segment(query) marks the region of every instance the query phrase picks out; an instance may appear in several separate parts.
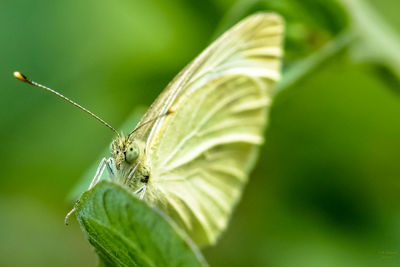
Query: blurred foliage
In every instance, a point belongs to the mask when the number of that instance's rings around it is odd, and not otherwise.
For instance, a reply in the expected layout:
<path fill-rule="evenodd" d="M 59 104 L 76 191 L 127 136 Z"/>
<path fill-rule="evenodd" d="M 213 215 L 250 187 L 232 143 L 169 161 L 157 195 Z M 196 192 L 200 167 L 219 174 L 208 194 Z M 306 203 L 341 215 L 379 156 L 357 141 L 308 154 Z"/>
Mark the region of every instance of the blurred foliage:
<path fill-rule="evenodd" d="M 241 0 L 236 3 L 225 16 L 217 33 L 219 34 L 231 26 L 240 19 L 252 13 L 262 10 L 273 11 L 282 15 L 285 19 L 286 26 L 285 47 L 285 60 L 286 66 L 309 55 L 313 53 L 336 35 L 346 29 L 349 25 L 349 19 L 347 14 L 341 5 L 335 0 L 307 0 L 303 1 L 291 0 L 274 1 L 266 0 Z"/>
<path fill-rule="evenodd" d="M 65 199 L 72 187 L 112 139 L 112 133 L 84 114 L 44 93 L 12 80 L 11 71 L 19 70 L 36 80 L 61 91 L 96 113 L 115 126 L 120 126 L 137 106 L 150 104 L 170 80 L 215 37 L 248 14 L 258 10 L 271 10 L 282 14 L 287 21 L 285 77 L 295 77 L 276 97 L 270 115 L 270 122 L 260 159 L 227 231 L 217 246 L 205 250 L 205 255 L 211 266 L 270 266 L 275 267 L 308 266 L 398 266 L 400 262 L 400 215 L 399 211 L 400 173 L 400 155 L 399 44 L 400 21 L 397 0 L 328 0 L 241 1 L 223 0 L 191 1 L 176 0 L 126 1 L 49 1 L 5 0 L 0 3 L 0 81 L 1 162 L 0 181 L 0 266 L 96 266 L 95 255 L 76 223 L 66 228 L 62 219 L 72 204 Z M 347 33 L 351 36 L 339 49 L 328 49 L 336 46 L 337 39 Z"/>
<path fill-rule="evenodd" d="M 400 37 L 396 31 L 391 26 L 387 24 L 382 16 L 376 12 L 374 7 L 367 5 L 362 1 L 358 0 L 351 0 L 347 1 L 343 1 L 344 5 L 350 10 L 353 23 L 353 31 L 356 32 L 358 39 L 356 43 L 351 46 L 351 53 L 354 58 L 359 61 L 364 61 L 371 62 L 389 69 L 396 76 L 396 80 L 400 78 Z"/>

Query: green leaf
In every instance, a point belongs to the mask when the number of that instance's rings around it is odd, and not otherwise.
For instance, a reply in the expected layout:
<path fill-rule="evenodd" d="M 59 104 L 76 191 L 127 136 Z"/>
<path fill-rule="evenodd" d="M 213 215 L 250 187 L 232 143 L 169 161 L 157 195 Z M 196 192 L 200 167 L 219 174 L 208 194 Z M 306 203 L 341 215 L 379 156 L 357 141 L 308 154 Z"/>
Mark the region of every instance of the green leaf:
<path fill-rule="evenodd" d="M 207 265 L 201 254 L 192 241 L 176 228 L 171 221 L 160 212 L 151 208 L 145 203 L 141 201 L 130 192 L 118 185 L 104 180 L 90 190 L 84 193 L 76 207 L 78 221 L 90 242 L 94 247 L 101 261 L 100 266 L 203 266 Z"/>

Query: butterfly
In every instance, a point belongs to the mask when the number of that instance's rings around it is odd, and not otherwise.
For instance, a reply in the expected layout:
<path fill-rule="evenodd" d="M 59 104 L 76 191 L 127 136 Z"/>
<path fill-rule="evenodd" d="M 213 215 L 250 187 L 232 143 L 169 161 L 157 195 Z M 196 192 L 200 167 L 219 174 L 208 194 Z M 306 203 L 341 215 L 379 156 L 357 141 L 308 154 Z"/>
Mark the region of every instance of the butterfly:
<path fill-rule="evenodd" d="M 101 179 L 104 170 L 107 169 L 111 180 L 127 188 L 150 205 L 164 212 L 200 246 L 214 245 L 227 225 L 232 212 L 241 195 L 242 190 L 255 163 L 259 146 L 263 143 L 263 134 L 267 121 L 267 113 L 275 86 L 280 77 L 284 25 L 283 20 L 279 15 L 271 13 L 257 13 L 244 19 L 223 34 L 208 47 L 173 79 L 150 107 L 133 131 L 126 135 L 120 134 L 108 124 L 94 114 L 65 97 L 60 96 L 89 113 L 116 132 L 116 136 L 111 145 L 111 157 L 102 159 L 89 190 Z M 13 73 L 18 79 L 49 90 L 53 90 L 29 80 L 20 73 Z"/>

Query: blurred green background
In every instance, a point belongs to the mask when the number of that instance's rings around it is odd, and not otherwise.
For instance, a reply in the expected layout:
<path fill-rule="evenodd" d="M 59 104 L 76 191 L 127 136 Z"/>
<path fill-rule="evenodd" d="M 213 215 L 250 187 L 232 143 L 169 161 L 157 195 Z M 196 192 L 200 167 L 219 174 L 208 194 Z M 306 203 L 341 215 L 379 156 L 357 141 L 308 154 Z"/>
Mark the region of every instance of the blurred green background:
<path fill-rule="evenodd" d="M 63 223 L 64 216 L 73 204 L 65 199 L 85 171 L 109 144 L 113 136 L 109 130 L 85 114 L 49 95 L 15 80 L 12 76 L 13 70 L 19 70 L 33 79 L 56 89 L 98 114 L 115 127 L 119 127 L 136 108 L 150 105 L 175 74 L 200 52 L 219 34 L 247 15 L 259 10 L 268 10 L 280 13 L 287 21 L 284 76 L 270 114 L 270 123 L 259 161 L 228 229 L 217 245 L 203 251 L 211 266 L 270 266 L 274 267 L 351 266 L 400 266 L 400 260 L 400 34 L 399 4 L 397 0 L 303 0 L 261 1 L 205 0 L 98 1 L 2 0 L 0 4 L 0 149 L 0 266 L 97 266 L 97 258 L 74 219 L 68 228 Z"/>

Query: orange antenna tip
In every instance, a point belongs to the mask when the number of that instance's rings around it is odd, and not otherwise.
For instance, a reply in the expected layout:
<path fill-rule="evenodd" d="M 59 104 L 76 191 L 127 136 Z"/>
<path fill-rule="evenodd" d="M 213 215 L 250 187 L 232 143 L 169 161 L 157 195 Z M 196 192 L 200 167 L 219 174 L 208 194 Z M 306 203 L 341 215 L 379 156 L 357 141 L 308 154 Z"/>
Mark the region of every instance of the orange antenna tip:
<path fill-rule="evenodd" d="M 20 80 L 24 82 L 28 82 L 28 78 L 27 80 L 26 76 L 21 73 L 17 71 L 16 70 L 13 74 L 15 78 Z"/>

